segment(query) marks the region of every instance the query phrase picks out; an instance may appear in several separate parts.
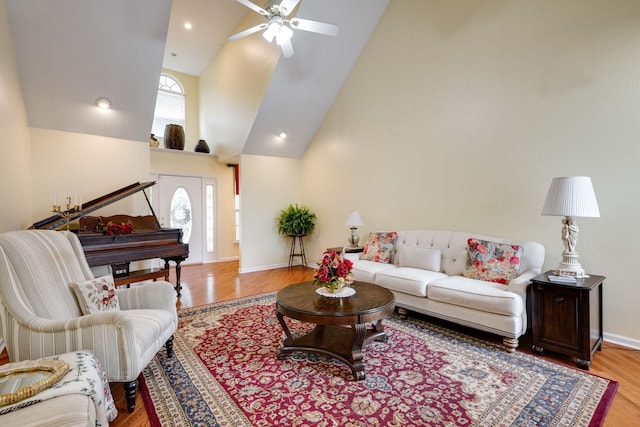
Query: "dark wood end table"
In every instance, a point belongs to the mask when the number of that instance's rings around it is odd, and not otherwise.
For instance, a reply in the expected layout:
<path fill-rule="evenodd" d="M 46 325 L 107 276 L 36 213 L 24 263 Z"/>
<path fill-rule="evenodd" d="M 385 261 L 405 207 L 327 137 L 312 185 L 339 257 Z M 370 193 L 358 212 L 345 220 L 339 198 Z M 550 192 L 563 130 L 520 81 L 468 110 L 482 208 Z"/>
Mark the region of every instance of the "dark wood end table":
<path fill-rule="evenodd" d="M 382 287 L 367 282 L 355 282 L 351 285 L 356 291 L 355 296 L 336 298 L 322 296 L 316 293 L 317 285 L 312 281 L 290 285 L 280 290 L 276 297 L 276 315 L 286 335 L 277 353 L 278 359 L 283 359 L 287 354 L 298 351 L 307 351 L 323 354 L 338 359 L 350 367 L 355 380 L 365 380 L 365 372 L 363 358 L 363 348 L 371 340 L 386 341 L 387 337 L 381 321 L 393 313 L 395 305 L 395 298 L 392 292 Z M 285 321 L 284 316 L 317 325 L 311 332 L 301 337 L 294 338 Z M 373 328 L 367 327 L 370 322 Z"/>
<path fill-rule="evenodd" d="M 592 359 L 596 351 L 601 349 L 603 338 L 602 293 L 604 276 L 591 275 L 590 277 L 577 279 L 576 283 L 567 283 L 551 282 L 548 277 L 553 271 L 549 271 L 535 277 L 531 280 L 532 290 L 532 351 L 541 356 L 547 350 L 574 357 L 579 368 L 588 370 Z"/>
<path fill-rule="evenodd" d="M 338 253 L 342 253 L 343 251 L 346 253 L 359 253 L 363 252 L 364 248 L 365 247 L 358 247 L 342 246 L 338 246 L 340 247 L 335 247 L 327 248 L 327 250 L 332 250 Z"/>

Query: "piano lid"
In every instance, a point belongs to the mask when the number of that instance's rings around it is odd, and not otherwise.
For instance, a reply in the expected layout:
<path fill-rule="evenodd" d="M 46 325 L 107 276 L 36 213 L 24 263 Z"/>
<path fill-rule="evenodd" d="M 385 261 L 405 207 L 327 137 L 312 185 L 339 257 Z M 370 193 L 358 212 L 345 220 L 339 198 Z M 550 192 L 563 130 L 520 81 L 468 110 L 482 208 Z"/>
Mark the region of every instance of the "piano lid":
<path fill-rule="evenodd" d="M 72 221 L 97 210 L 105 206 L 109 205 L 140 191 L 142 191 L 154 217 L 156 217 L 145 191 L 143 190 L 156 184 L 156 181 L 141 183 L 137 182 L 95 199 L 83 204 L 80 210 L 76 212 L 74 208 L 41 220 L 34 223 L 29 229 L 56 229 Z"/>

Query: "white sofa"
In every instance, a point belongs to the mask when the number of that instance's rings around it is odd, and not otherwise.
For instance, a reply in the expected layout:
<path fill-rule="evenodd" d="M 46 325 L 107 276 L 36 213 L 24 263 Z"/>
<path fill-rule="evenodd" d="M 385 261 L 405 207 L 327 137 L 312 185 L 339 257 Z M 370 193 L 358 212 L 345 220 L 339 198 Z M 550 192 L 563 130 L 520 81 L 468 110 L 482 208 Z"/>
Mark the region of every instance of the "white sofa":
<path fill-rule="evenodd" d="M 400 314 L 406 314 L 406 310 L 417 312 L 502 336 L 506 351 L 513 352 L 518 347 L 518 338 L 527 331 L 527 289 L 531 278 L 540 274 L 544 262 L 545 250 L 541 243 L 505 239 L 462 232 L 427 230 L 399 231 L 390 264 L 360 259 L 362 254 L 354 253 L 344 255 L 354 263 L 353 272 L 354 280 L 374 283 L 389 289 L 394 293 Z M 520 246 L 522 250 L 518 275 L 506 284 L 496 283 L 464 277 L 467 261 L 468 238 L 475 238 L 493 242 Z M 439 257 L 439 267 L 436 259 L 424 263 L 433 265 L 434 270 L 408 266 L 397 256 L 410 251 L 415 259 L 416 254 L 424 253 L 426 257 Z"/>

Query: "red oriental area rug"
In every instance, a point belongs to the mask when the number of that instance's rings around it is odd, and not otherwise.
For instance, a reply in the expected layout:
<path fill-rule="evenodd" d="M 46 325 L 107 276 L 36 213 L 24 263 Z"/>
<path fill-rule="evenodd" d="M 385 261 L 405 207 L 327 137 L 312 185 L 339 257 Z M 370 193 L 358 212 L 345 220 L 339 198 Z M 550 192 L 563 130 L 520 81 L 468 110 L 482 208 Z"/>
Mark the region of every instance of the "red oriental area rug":
<path fill-rule="evenodd" d="M 370 342 L 365 349 L 366 380 L 354 382 L 349 368 L 338 361 L 310 353 L 298 352 L 280 361 L 275 356 L 284 334 L 275 316 L 275 293 L 263 295 L 179 311 L 180 325 L 174 340 L 175 357 L 168 359 L 161 351 L 145 370 L 140 379 L 145 404 L 153 426 L 345 426 L 349 427 L 384 426 L 601 426 L 617 388 L 616 382 L 519 352 L 510 355 L 500 347 L 415 319 L 402 320 L 395 317 L 385 320 L 388 342 Z M 312 326 L 291 320 L 290 327 L 299 331 L 309 330 Z"/>

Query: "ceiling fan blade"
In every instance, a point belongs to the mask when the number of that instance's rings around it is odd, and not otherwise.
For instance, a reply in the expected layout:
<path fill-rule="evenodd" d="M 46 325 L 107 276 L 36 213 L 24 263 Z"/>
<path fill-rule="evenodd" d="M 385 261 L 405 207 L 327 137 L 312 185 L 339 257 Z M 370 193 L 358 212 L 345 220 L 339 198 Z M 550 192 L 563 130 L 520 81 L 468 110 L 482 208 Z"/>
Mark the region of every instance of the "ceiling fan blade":
<path fill-rule="evenodd" d="M 280 45 L 282 46 L 281 47 L 284 58 L 288 58 L 292 56 L 293 56 L 294 52 L 291 41 L 290 40 Z"/>
<path fill-rule="evenodd" d="M 268 16 L 268 12 L 264 9 L 253 3 L 247 0 L 235 0 L 239 3 L 249 8 L 262 15 L 267 16 Z"/>
<path fill-rule="evenodd" d="M 282 0 L 279 7 L 286 10 L 285 16 L 287 16 L 293 11 L 300 1 L 301 0 Z"/>
<path fill-rule="evenodd" d="M 249 35 L 259 31 L 267 28 L 268 24 L 267 23 L 263 23 L 250 28 L 234 35 L 228 36 L 228 40 L 232 41 Z"/>
<path fill-rule="evenodd" d="M 339 30 L 338 26 L 332 24 L 315 21 L 299 18 L 294 18 L 290 20 L 291 28 L 298 29 L 322 34 L 335 36 Z"/>

